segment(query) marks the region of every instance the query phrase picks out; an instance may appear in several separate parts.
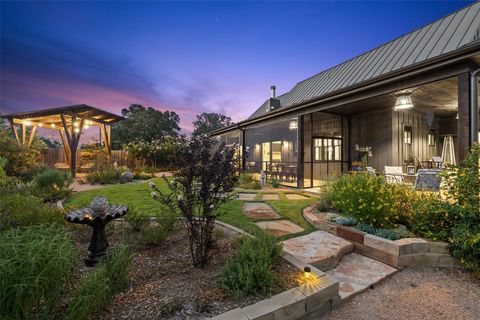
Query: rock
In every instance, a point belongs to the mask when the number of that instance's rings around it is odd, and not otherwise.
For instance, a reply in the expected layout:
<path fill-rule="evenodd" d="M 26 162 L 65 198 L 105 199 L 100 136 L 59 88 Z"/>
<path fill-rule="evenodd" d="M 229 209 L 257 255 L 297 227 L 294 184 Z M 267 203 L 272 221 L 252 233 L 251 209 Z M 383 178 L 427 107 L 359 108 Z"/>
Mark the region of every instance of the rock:
<path fill-rule="evenodd" d="M 127 172 L 122 173 L 120 179 L 121 182 L 124 183 L 132 182 L 133 180 L 133 174 L 129 171 L 125 171 Z"/>

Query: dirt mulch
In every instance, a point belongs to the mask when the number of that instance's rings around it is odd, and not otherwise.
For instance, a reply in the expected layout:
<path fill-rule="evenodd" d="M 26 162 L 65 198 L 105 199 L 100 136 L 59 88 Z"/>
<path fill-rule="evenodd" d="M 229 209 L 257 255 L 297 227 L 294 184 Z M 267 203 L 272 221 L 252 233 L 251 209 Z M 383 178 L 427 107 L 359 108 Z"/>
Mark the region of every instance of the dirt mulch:
<path fill-rule="evenodd" d="M 218 281 L 222 268 L 229 257 L 235 254 L 238 235 L 230 230 L 222 228 L 215 232 L 217 238 L 208 267 L 201 269 L 192 267 L 189 250 L 187 234 L 182 230 L 170 236 L 159 246 L 151 247 L 134 247 L 134 264 L 129 288 L 115 297 L 109 304 L 106 310 L 94 318 L 101 319 L 204 319 L 240 307 L 252 304 L 264 298 L 251 296 L 243 299 L 234 299 L 218 288 Z M 296 277 L 298 270 L 283 259 L 279 259 L 279 263 L 275 268 L 275 277 L 278 281 L 273 289 L 272 295 L 287 290 L 296 286 Z"/>
<path fill-rule="evenodd" d="M 403 270 L 397 273 L 380 285 L 356 296 L 321 319 L 328 320 L 359 319 L 372 320 L 380 319 L 391 320 L 410 320 L 414 319 L 433 320 L 454 320 L 480 319 L 480 281 L 470 274 L 459 269 L 455 269 L 428 267 L 417 267 Z"/>

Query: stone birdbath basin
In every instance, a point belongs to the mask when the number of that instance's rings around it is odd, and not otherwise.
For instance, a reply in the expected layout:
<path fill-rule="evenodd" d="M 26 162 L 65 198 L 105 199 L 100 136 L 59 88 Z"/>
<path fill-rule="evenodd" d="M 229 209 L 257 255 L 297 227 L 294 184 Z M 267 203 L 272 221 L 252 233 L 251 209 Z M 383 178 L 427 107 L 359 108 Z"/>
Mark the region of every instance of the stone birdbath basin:
<path fill-rule="evenodd" d="M 128 207 L 124 205 L 110 205 L 105 197 L 97 196 L 91 202 L 90 207 L 83 208 L 67 213 L 64 218 L 69 222 L 79 224 L 85 224 L 92 227 L 93 231 L 91 241 L 88 250 L 88 254 L 85 260 L 85 264 L 90 267 L 93 266 L 104 256 L 109 245 L 105 235 L 105 227 L 110 221 L 125 215 L 128 211 Z"/>

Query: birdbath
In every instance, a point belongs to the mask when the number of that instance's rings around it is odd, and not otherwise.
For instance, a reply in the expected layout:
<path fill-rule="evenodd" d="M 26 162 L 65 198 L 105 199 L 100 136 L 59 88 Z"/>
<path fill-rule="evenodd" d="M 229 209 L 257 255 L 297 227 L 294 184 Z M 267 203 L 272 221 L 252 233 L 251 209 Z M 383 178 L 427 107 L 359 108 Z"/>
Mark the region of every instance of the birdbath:
<path fill-rule="evenodd" d="M 80 209 L 67 213 L 64 218 L 69 222 L 79 224 L 85 224 L 92 227 L 93 231 L 91 241 L 88 250 L 88 254 L 85 260 L 85 264 L 90 267 L 93 266 L 104 256 L 109 245 L 105 235 L 105 227 L 110 221 L 125 215 L 128 211 L 128 207 L 124 205 L 110 205 L 105 197 L 97 196 L 91 202 L 90 207 Z"/>

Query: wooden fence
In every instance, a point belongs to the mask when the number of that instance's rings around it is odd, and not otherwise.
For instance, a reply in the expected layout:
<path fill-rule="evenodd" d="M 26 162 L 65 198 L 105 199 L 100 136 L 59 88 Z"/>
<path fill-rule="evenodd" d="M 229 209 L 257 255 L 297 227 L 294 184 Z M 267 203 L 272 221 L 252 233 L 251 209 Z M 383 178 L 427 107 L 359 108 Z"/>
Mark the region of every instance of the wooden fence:
<path fill-rule="evenodd" d="M 48 149 L 43 151 L 40 158 L 40 163 L 52 168 L 55 167 L 55 164 L 68 164 L 65 153 L 63 148 L 58 149 Z M 135 168 L 135 163 L 134 159 L 129 158 L 127 152 L 123 150 L 111 150 L 111 163 L 117 163 L 118 166 L 125 166 L 131 168 Z M 82 156 L 82 150 L 78 150 L 77 155 L 77 166 L 80 167 L 87 164 L 87 162 L 92 162 L 92 159 L 85 160 Z"/>

